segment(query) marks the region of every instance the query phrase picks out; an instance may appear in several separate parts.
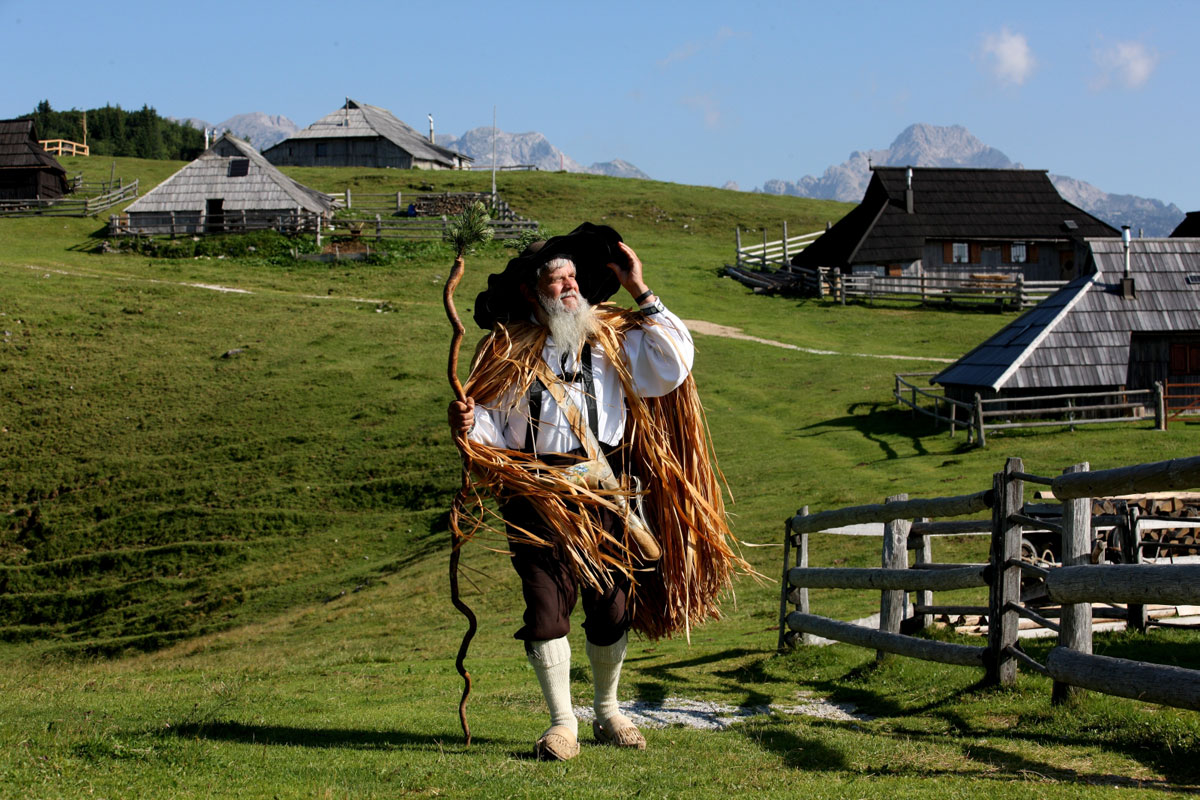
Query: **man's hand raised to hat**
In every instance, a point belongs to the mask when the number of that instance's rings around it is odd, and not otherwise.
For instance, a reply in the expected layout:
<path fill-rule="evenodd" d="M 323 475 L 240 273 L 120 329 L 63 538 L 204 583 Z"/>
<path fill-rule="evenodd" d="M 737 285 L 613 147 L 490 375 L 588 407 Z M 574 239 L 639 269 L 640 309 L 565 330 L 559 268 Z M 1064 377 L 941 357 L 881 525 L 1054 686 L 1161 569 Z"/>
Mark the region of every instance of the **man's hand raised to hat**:
<path fill-rule="evenodd" d="M 633 298 L 638 298 L 647 292 L 648 288 L 643 279 L 643 272 L 642 263 L 632 248 L 623 242 L 618 242 L 617 246 L 621 249 L 625 263 L 608 262 L 607 266 L 616 274 L 622 286 Z"/>

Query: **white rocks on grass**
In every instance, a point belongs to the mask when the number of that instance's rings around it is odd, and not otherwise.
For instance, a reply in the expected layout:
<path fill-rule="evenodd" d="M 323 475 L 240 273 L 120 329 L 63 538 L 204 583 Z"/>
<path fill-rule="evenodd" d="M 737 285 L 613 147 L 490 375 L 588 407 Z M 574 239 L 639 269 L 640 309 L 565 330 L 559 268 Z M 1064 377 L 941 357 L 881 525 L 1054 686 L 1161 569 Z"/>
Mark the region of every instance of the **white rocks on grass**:
<path fill-rule="evenodd" d="M 635 701 L 620 703 L 620 711 L 638 727 L 661 728 L 680 726 L 706 730 L 724 730 L 736 723 L 745 721 L 753 717 L 769 715 L 772 711 L 790 715 L 802 715 L 837 721 L 856 721 L 869 720 L 870 716 L 859 713 L 851 703 L 837 703 L 803 692 L 798 695 L 803 702 L 794 706 L 771 705 L 753 706 L 735 706 L 712 702 L 670 697 L 658 702 Z M 595 717 L 591 707 L 576 706 L 574 710 L 577 717 L 586 721 Z"/>

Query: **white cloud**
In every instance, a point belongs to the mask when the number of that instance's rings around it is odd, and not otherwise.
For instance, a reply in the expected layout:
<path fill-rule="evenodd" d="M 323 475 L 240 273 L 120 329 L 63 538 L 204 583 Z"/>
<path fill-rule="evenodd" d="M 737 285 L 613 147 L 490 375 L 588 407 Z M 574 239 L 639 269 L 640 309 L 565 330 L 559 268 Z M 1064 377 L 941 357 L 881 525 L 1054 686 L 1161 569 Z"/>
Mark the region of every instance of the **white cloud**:
<path fill-rule="evenodd" d="M 680 62 L 686 61 L 706 51 L 715 50 L 728 40 L 748 37 L 749 34 L 737 32 L 727 26 L 721 26 L 712 37 L 702 40 L 687 42 L 657 62 L 659 68 L 664 68 Z"/>
<path fill-rule="evenodd" d="M 1006 27 L 998 33 L 988 34 L 983 37 L 980 55 L 992 75 L 1002 83 L 1018 85 L 1024 84 L 1032 74 L 1037 63 L 1026 38 L 1023 34 L 1012 32 Z"/>
<path fill-rule="evenodd" d="M 1127 41 L 1099 47 L 1094 50 L 1093 57 L 1101 72 L 1094 82 L 1094 88 L 1104 88 L 1115 83 L 1130 89 L 1139 88 L 1147 82 L 1157 66 L 1160 57 L 1156 50 L 1140 42 Z"/>
<path fill-rule="evenodd" d="M 681 102 L 684 106 L 697 111 L 701 114 L 705 127 L 711 129 L 718 127 L 722 119 L 722 115 L 717 102 L 711 95 L 703 94 L 681 98 Z"/>

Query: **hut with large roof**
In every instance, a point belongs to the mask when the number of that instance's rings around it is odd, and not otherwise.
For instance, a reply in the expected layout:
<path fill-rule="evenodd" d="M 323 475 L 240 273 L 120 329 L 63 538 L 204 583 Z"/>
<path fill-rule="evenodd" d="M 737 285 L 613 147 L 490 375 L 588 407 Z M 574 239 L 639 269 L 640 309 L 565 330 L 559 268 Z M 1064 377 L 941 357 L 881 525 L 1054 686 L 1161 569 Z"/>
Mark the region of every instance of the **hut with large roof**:
<path fill-rule="evenodd" d="M 63 197 L 69 190 L 66 171 L 53 156 L 46 152 L 38 140 L 34 120 L 29 119 L 0 120 L 0 200 L 51 200 Z"/>
<path fill-rule="evenodd" d="M 1045 170 L 907 167 L 876 166 L 861 203 L 792 259 L 792 266 L 810 269 L 825 267 L 851 274 L 967 276 L 972 273 L 1020 273 L 1028 280 L 1068 280 L 1077 276 L 1086 252 L 1084 237 L 1118 236 L 1118 230 L 1061 198 Z"/>
<path fill-rule="evenodd" d="M 976 392 L 983 398 L 1033 396 L 1049 393 L 1103 392 L 1153 388 L 1155 382 L 1200 383 L 1200 238 L 1132 239 L 1127 254 L 1121 238 L 1088 239 L 1090 274 L 1077 278 L 962 357 L 931 380 L 945 388 L 947 396 L 968 401 Z"/>
<path fill-rule="evenodd" d="M 265 150 L 263 154 L 271 163 L 281 166 L 341 166 L 386 167 L 402 169 L 467 169 L 473 160 L 468 156 L 435 144 L 385 109 L 357 102 L 348 98 L 342 107 L 282 141 Z"/>
<path fill-rule="evenodd" d="M 305 186 L 283 174 L 250 144 L 226 133 L 196 159 L 175 173 L 126 209 L 129 233 L 214 233 L 233 228 L 276 227 L 276 223 L 294 225 L 298 219 L 311 216 L 330 217 L 336 205 L 328 195 Z"/>

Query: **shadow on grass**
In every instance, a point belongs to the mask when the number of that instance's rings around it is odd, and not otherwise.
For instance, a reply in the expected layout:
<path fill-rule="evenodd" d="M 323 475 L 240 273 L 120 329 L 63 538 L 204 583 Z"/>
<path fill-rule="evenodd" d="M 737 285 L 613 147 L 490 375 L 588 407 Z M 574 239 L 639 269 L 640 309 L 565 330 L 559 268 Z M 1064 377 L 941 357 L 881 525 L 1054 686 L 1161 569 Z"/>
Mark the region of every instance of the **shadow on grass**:
<path fill-rule="evenodd" d="M 936 427 L 924 417 L 913 421 L 911 414 L 898 409 L 891 403 L 853 403 L 848 408 L 845 416 L 824 420 L 798 429 L 801 435 L 817 436 L 838 430 L 852 431 L 878 446 L 883 455 L 883 460 L 893 460 L 906 457 L 918 457 L 929 455 L 922 439 L 936 435 L 945 435 L 945 428 Z M 897 436 L 909 439 L 913 451 L 910 456 L 902 456 L 892 442 Z M 965 434 L 959 449 L 966 450 Z"/>
<path fill-rule="evenodd" d="M 984 771 L 893 766 L 857 768 L 864 774 L 903 774 L 932 777 L 938 775 L 1005 780 L 1049 781 L 1113 787 L 1138 787 L 1200 795 L 1200 767 L 1195 758 L 1194 738 L 1189 731 L 1172 730 L 1167 722 L 1157 728 L 1134 709 L 1133 716 L 1079 705 L 1051 706 L 1047 690 L 1044 709 L 1031 714 L 1027 708 L 1011 707 L 1004 697 L 1013 690 L 984 684 L 981 680 L 965 686 L 931 686 L 922 703 L 911 705 L 891 696 L 888 687 L 873 688 L 866 683 L 873 679 L 886 680 L 887 663 L 865 662 L 838 676 L 804 683 L 838 703 L 850 703 L 877 719 L 864 734 L 904 742 L 926 742 L 930 748 L 957 748 L 964 758 L 987 767 Z M 1135 762 L 1164 777 L 1145 781 L 1126 776 L 1083 771 L 1064 764 L 1071 756 L 1054 756 L 1059 763 L 1034 757 L 1053 747 L 1103 750 Z M 1200 644 L 1190 643 L 1183 654 L 1175 643 L 1131 642 L 1123 636 L 1101 645 L 1108 654 L 1186 662 L 1200 654 Z M 860 730 L 859 724 L 823 720 L 810 723 L 821 727 Z M 988 740 L 1016 742 L 1019 746 L 1011 750 L 990 744 Z M 930 732 L 929 720 L 938 720 L 946 732 Z M 959 706 L 963 703 L 977 704 L 968 714 Z M 1011 722 L 997 724 L 996 717 L 1013 717 Z M 764 738 L 764 746 L 771 747 L 772 739 Z M 990 705 L 991 713 L 978 707 Z"/>
<path fill-rule="evenodd" d="M 348 729 L 311 728 L 271 725 L 254 725 L 235 722 L 184 723 L 163 733 L 179 737 L 262 745 L 292 746 L 324 749 L 335 748 L 368 750 L 377 749 L 439 749 L 447 745 L 456 746 L 461 745 L 461 735 L 456 732 L 446 736 L 400 731 L 379 731 Z M 472 743 L 487 744 L 495 740 L 475 736 Z"/>
<path fill-rule="evenodd" d="M 633 687 L 639 700 L 650 702 L 661 702 L 670 695 L 688 691 L 688 678 L 682 671 L 692 668 L 738 660 L 754 655 L 761 655 L 761 650 L 734 648 L 693 658 L 642 667 L 639 671 L 650 679 L 633 682 Z M 763 665 L 770 657 L 763 657 L 755 661 L 725 670 L 714 671 L 710 674 L 722 680 L 724 692 L 728 694 L 730 704 L 741 706 L 765 706 L 772 702 L 772 697 L 754 689 L 753 684 L 781 680 L 768 674 Z M 706 681 L 703 688 L 705 694 L 711 696 L 714 688 Z M 627 659 L 628 663 L 643 659 Z"/>

